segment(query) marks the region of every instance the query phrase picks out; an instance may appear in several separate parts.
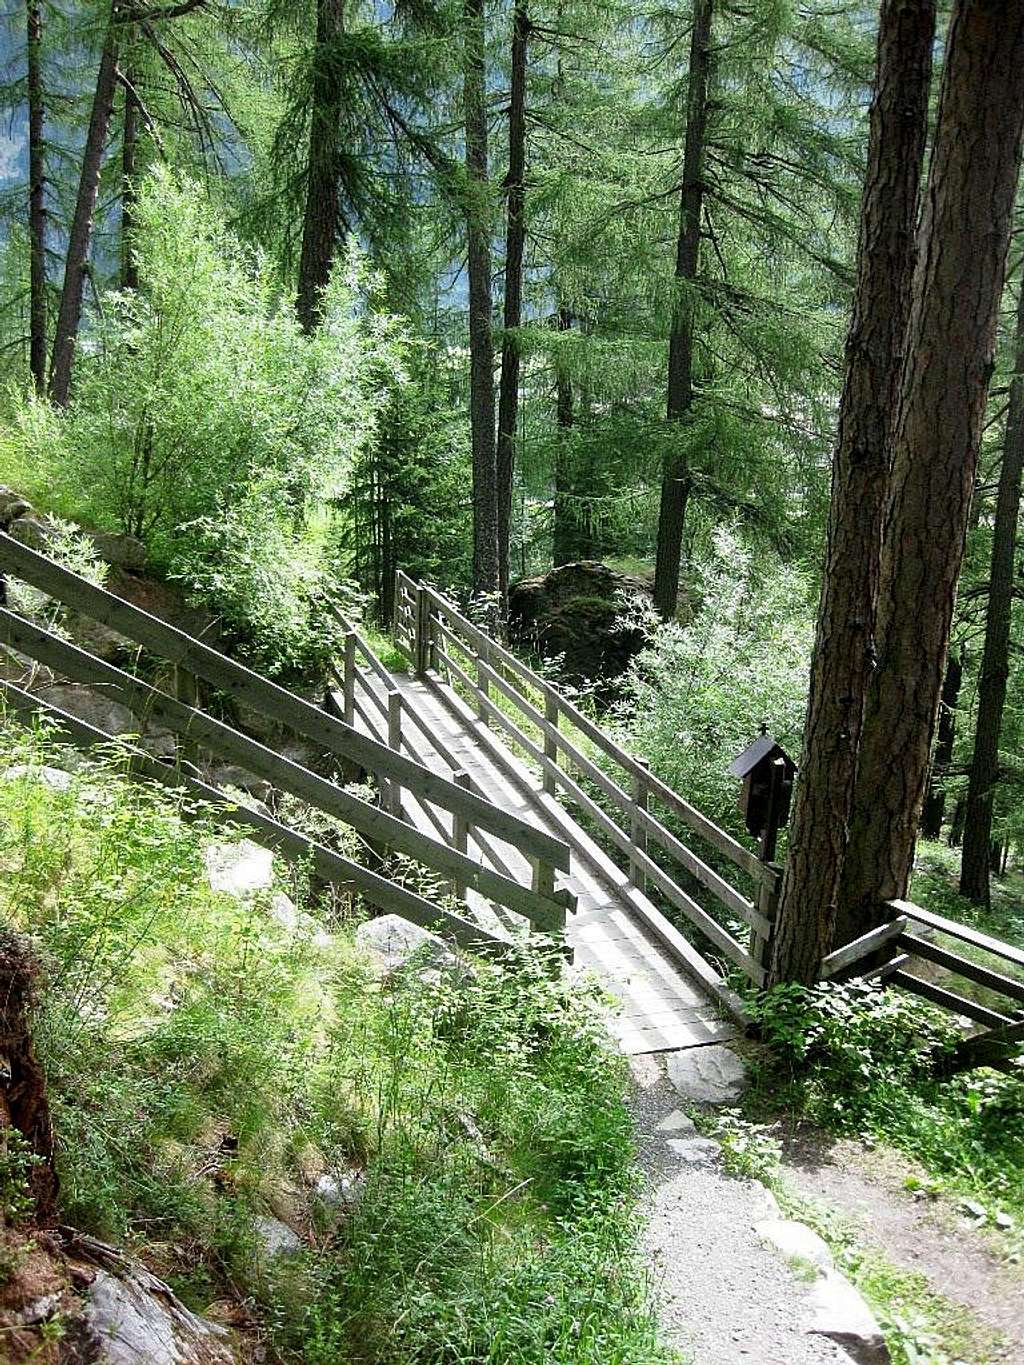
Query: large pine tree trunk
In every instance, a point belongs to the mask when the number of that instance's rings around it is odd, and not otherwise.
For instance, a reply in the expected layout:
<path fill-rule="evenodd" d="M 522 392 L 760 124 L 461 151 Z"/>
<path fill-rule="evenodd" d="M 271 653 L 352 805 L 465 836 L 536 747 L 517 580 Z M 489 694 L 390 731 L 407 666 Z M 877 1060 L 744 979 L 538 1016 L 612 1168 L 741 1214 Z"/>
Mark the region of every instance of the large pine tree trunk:
<path fill-rule="evenodd" d="M 47 378 L 46 228 L 45 189 L 44 98 L 42 75 L 42 21 L 39 0 L 26 0 L 29 191 L 30 295 L 30 371 L 36 390 L 45 393 Z"/>
<path fill-rule="evenodd" d="M 994 788 L 998 778 L 998 752 L 1009 670 L 1010 625 L 1022 476 L 1024 469 L 1024 283 L 1022 279 L 1017 309 L 1014 374 L 1011 387 L 994 525 L 985 638 L 978 690 L 977 726 L 968 787 L 964 829 L 960 893 L 975 902 L 989 903 L 989 877 Z"/>
<path fill-rule="evenodd" d="M 69 399 L 74 356 L 81 316 L 96 202 L 106 140 L 112 113 L 116 83 L 120 23 L 117 3 L 112 9 L 99 64 L 91 112 L 82 159 L 76 203 L 69 234 L 63 283 L 52 351 L 49 385 L 50 398 L 57 405 L 65 407 Z"/>
<path fill-rule="evenodd" d="M 875 91 L 871 109 L 868 161 L 861 215 L 856 295 L 846 347 L 846 375 L 839 413 L 826 558 L 813 659 L 803 755 L 799 773 L 772 970 L 774 979 L 813 979 L 831 940 L 854 795 L 865 699 L 874 663 L 874 615 L 894 413 L 909 312 L 919 195 L 926 138 L 936 0 L 884 0 L 879 26 Z"/>
<path fill-rule="evenodd" d="M 494 351 L 492 323 L 490 217 L 488 198 L 488 140 L 486 98 L 486 35 L 484 0 L 464 0 L 465 59 L 464 70 L 465 161 L 468 181 L 466 199 L 468 259 L 473 531 L 473 591 L 496 601 L 499 588 L 498 553 L 498 505 L 494 397 Z"/>
<path fill-rule="evenodd" d="M 695 0 L 688 81 L 685 137 L 675 277 L 678 292 L 670 331 L 666 411 L 669 424 L 681 424 L 689 414 L 693 402 L 694 289 L 698 271 L 704 191 L 704 170 L 713 0 Z M 677 427 L 680 440 L 677 449 L 666 457 L 662 480 L 658 527 L 654 595 L 655 606 L 666 619 L 675 615 L 679 586 L 682 549 L 691 481 L 683 431 Z"/>
<path fill-rule="evenodd" d="M 575 420 L 575 406 L 572 380 L 564 365 L 559 361 L 556 365 L 556 438 L 554 480 L 552 557 L 554 566 L 572 562 L 577 553 L 578 530 L 570 505 L 572 491 L 571 460 L 568 448 Z M 572 327 L 572 316 L 567 308 L 559 308 L 557 324 L 560 332 L 568 332 Z"/>
<path fill-rule="evenodd" d="M 139 118 L 139 105 L 136 93 L 137 70 L 129 60 L 124 73 L 124 102 L 122 136 L 121 254 L 121 288 L 134 291 L 139 289 L 139 273 L 135 246 L 137 205 L 137 173 Z"/>
<path fill-rule="evenodd" d="M 892 494 L 886 517 L 876 627 L 879 664 L 868 699 L 837 928 L 839 941 L 850 940 L 880 921 L 880 903 L 907 893 L 974 482 L 988 387 L 994 361 L 997 323 L 1024 127 L 1024 7 L 995 0 L 958 0 L 952 12 L 928 186 L 923 211 L 899 412 L 893 445 Z"/>
<path fill-rule="evenodd" d="M 296 308 L 300 323 L 307 336 L 315 330 L 320 320 L 322 296 L 329 282 L 337 248 L 340 217 L 340 124 L 343 96 L 337 44 L 343 32 L 343 0 L 317 0 L 317 21 L 313 68 L 306 189 Z"/>
<path fill-rule="evenodd" d="M 514 330 L 521 326 L 525 235 L 526 91 L 527 58 L 529 22 L 525 0 L 516 0 L 513 25 L 509 119 L 509 164 L 507 180 L 507 215 L 503 326 L 498 412 L 497 454 L 499 582 L 503 602 L 507 601 L 509 577 L 509 547 L 516 432 L 518 419 L 520 375 L 520 341 Z"/>
<path fill-rule="evenodd" d="M 963 658 L 958 652 L 948 658 L 940 701 L 936 742 L 919 832 L 925 837 L 935 839 L 940 838 L 945 809 L 945 791 L 936 783 L 936 775 L 949 767 L 953 760 L 956 729 L 956 713 L 963 672 Z"/>

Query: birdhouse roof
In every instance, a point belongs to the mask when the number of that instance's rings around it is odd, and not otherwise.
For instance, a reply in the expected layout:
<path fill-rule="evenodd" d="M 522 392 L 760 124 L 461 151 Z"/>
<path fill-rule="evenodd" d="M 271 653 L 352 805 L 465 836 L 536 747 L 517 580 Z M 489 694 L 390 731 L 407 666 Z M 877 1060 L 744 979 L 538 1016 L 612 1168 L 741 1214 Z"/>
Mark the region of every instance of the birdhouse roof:
<path fill-rule="evenodd" d="M 766 759 L 773 759 L 780 756 L 786 757 L 785 753 L 771 734 L 764 734 L 759 736 L 730 764 L 729 773 L 735 777 L 742 778 Z"/>

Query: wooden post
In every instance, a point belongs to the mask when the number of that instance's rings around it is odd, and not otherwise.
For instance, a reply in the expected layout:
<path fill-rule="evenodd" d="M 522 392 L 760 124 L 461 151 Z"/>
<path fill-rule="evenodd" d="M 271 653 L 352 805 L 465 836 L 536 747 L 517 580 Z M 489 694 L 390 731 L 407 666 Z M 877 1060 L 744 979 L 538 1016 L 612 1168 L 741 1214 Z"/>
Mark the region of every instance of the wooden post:
<path fill-rule="evenodd" d="M 640 853 L 647 853 L 648 844 L 646 829 L 639 817 L 639 812 L 648 810 L 650 797 L 649 783 L 645 774 L 635 774 L 633 781 L 633 811 L 631 831 L 631 843 Z M 631 859 L 629 873 L 633 885 L 642 892 L 646 893 L 647 881 L 646 874 L 639 862 Z M 645 770 L 649 769 L 649 761 L 642 759 L 636 760 Z"/>
<path fill-rule="evenodd" d="M 198 704 L 198 683 L 195 675 L 179 665 L 174 665 L 174 686 L 176 699 L 191 708 L 196 709 Z M 179 764 L 185 764 L 198 770 L 199 752 L 198 745 L 185 734 L 179 734 L 176 738 L 176 753 Z"/>
<path fill-rule="evenodd" d="M 557 729 L 559 722 L 559 710 L 557 696 L 553 691 L 545 690 L 545 718 L 548 724 Z M 552 736 L 545 734 L 544 739 L 544 755 L 557 765 L 559 756 L 559 748 L 556 739 Z M 554 795 L 557 790 L 558 783 L 556 777 L 545 770 L 543 777 L 542 787 L 545 794 Z"/>
<path fill-rule="evenodd" d="M 350 631 L 345 633 L 344 642 L 343 698 L 343 721 L 351 727 L 354 723 L 354 702 L 356 667 L 356 653 L 357 635 L 355 631 Z"/>
<path fill-rule="evenodd" d="M 452 847 L 465 855 L 468 851 L 469 822 L 457 813 L 453 813 Z M 470 774 L 464 768 L 452 772 L 452 781 L 468 791 L 471 787 L 471 781 Z M 453 885 L 453 890 L 456 897 L 463 900 L 466 895 L 466 885 L 457 881 Z"/>
<path fill-rule="evenodd" d="M 400 691 L 396 688 L 389 691 L 387 695 L 388 705 L 388 746 L 397 753 L 401 751 L 402 700 Z M 402 816 L 401 793 L 401 786 L 395 779 L 389 782 L 388 804 L 391 815 Z"/>
<path fill-rule="evenodd" d="M 767 971 L 769 967 L 772 942 L 781 889 L 783 870 L 778 864 L 767 862 L 765 866 L 766 875 L 758 887 L 756 902 L 757 909 L 770 924 L 770 934 L 768 938 L 763 938 L 753 929 L 751 930 L 750 955 Z"/>
<path fill-rule="evenodd" d="M 418 584 L 416 590 L 415 653 L 415 669 L 417 677 L 422 678 L 427 674 L 430 658 L 430 605 L 429 598 L 422 584 Z"/>
<path fill-rule="evenodd" d="M 546 896 L 550 899 L 554 898 L 555 892 L 555 870 L 552 865 L 538 858 L 531 859 L 533 868 L 532 889 L 538 894 Z"/>
<path fill-rule="evenodd" d="M 485 664 L 489 662 L 486 656 L 487 651 L 484 642 L 480 641 L 477 645 L 476 664 L 477 689 L 480 695 L 477 699 L 477 709 L 478 717 L 484 725 L 488 725 L 488 714 L 484 699 L 489 699 L 489 682 L 481 668 L 481 663 Z"/>

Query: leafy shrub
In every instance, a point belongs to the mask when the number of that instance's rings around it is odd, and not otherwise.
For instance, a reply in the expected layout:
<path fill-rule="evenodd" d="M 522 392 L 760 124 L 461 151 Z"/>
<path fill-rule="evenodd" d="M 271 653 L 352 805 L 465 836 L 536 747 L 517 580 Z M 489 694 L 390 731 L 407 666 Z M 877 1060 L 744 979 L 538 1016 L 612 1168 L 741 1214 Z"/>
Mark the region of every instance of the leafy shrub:
<path fill-rule="evenodd" d="M 700 809 L 737 835 L 744 832 L 736 802 L 737 786 L 727 767 L 757 733 L 762 721 L 795 756 L 799 752 L 812 638 L 812 618 L 808 584 L 796 569 L 775 562 L 759 565 L 734 533 L 722 530 L 715 535 L 709 560 L 695 567 L 698 610 L 688 625 L 647 621 L 651 644 L 633 663 L 621 719 L 631 745 L 650 760 L 654 771 Z"/>
<path fill-rule="evenodd" d="M 637 1242 L 629 1117 L 624 1104 L 625 1071 L 583 995 L 524 949 L 521 959 L 423 978 L 412 969 L 382 983 L 337 923 L 327 947 L 290 935 L 272 916 L 268 897 L 245 903 L 212 891 L 204 872 L 203 845 L 223 838 L 203 811 L 168 792 L 129 782 L 116 752 L 100 763 L 80 763 L 69 786 L 39 780 L 39 768 L 72 760 L 41 733 L 0 725 L 0 916 L 33 936 L 47 975 L 36 1039 L 49 1074 L 66 1220 L 94 1233 L 139 1244 L 195 1307 L 234 1293 L 259 1306 L 278 1359 L 309 1362 L 481 1361 L 591 1364 L 670 1361 L 658 1344 Z M 256 1220 L 284 1199 L 316 1234 L 296 1257 L 268 1265 L 260 1253 Z M 318 1172 L 357 1172 L 363 1193 L 356 1210 L 337 1224 L 319 1218 L 310 1187 Z"/>
<path fill-rule="evenodd" d="M 31 396 L 13 396 L 0 447 L 5 477 L 42 506 L 97 528 L 128 532 L 144 539 L 156 570 L 180 578 L 199 601 L 212 605 L 260 663 L 272 669 L 315 665 L 321 626 L 310 609 L 314 594 L 337 576 L 331 505 L 344 496 L 350 466 L 375 435 L 384 374 L 400 385 L 405 378 L 394 347 L 395 322 L 368 306 L 372 283 L 354 249 L 326 292 L 324 324 L 306 337 L 268 264 L 243 248 L 196 187 L 160 171 L 141 187 L 137 248 L 143 289 L 107 296 L 96 335 L 80 348 L 72 406 L 64 413 Z"/>

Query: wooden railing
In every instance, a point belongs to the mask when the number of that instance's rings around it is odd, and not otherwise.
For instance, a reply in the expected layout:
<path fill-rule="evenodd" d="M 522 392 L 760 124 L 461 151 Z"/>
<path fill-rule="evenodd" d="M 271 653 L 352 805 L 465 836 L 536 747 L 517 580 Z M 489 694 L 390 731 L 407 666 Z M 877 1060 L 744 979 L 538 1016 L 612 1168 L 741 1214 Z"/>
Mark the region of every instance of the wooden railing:
<path fill-rule="evenodd" d="M 394 639 L 422 677 L 434 670 L 448 680 L 488 725 L 497 726 L 536 770 L 545 794 L 564 794 L 628 863 L 630 878 L 639 890 L 654 889 L 755 985 L 763 986 L 777 904 L 780 869 L 764 862 L 690 804 L 602 730 L 600 726 L 555 687 L 479 628 L 439 591 L 400 572 L 397 577 Z M 751 880 L 755 894 L 749 898 L 669 828 L 659 814 L 668 814 Z M 742 939 L 711 915 L 664 864 L 679 867 L 723 907 L 728 918 L 747 926 Z M 599 802 L 582 783 L 601 794 Z M 651 854 L 655 848 L 663 855 L 660 861 Z"/>
<path fill-rule="evenodd" d="M 379 778 L 390 793 L 404 788 L 445 811 L 459 829 L 478 828 L 527 850 L 539 870 L 537 884 L 529 887 L 470 858 L 463 847 L 414 828 L 389 809 L 377 807 L 211 715 L 197 704 L 170 695 L 0 606 L 0 640 L 72 681 L 98 686 L 124 704 L 145 724 L 154 720 L 180 737 L 179 757 L 201 747 L 338 818 L 378 844 L 399 851 L 450 880 L 464 894 L 467 889 L 519 915 L 540 931 L 559 934 L 565 923 L 565 903 L 554 891 L 554 871 L 568 869 L 571 852 L 566 844 L 384 744 L 359 733 L 352 725 L 273 683 L 190 636 L 0 533 L 0 572 L 14 575 L 68 606 L 108 626 L 173 663 L 178 673 L 203 680 L 241 705 L 275 721 Z M 441 911 L 431 902 L 277 824 L 239 810 L 233 821 L 262 829 L 289 856 L 312 856 L 336 879 L 355 886 L 372 903 L 423 923 L 441 922 L 462 942 L 476 946 L 503 941 L 458 915 Z M 20 712 L 47 711 L 75 741 L 87 746 L 110 742 L 112 737 L 46 704 L 10 683 L 1 684 L 8 703 Z M 174 777 L 208 798 L 225 800 L 184 763 Z M 134 769 L 153 777 L 155 761 L 136 751 Z M 157 780 L 166 780 L 169 769 L 157 762 Z"/>

